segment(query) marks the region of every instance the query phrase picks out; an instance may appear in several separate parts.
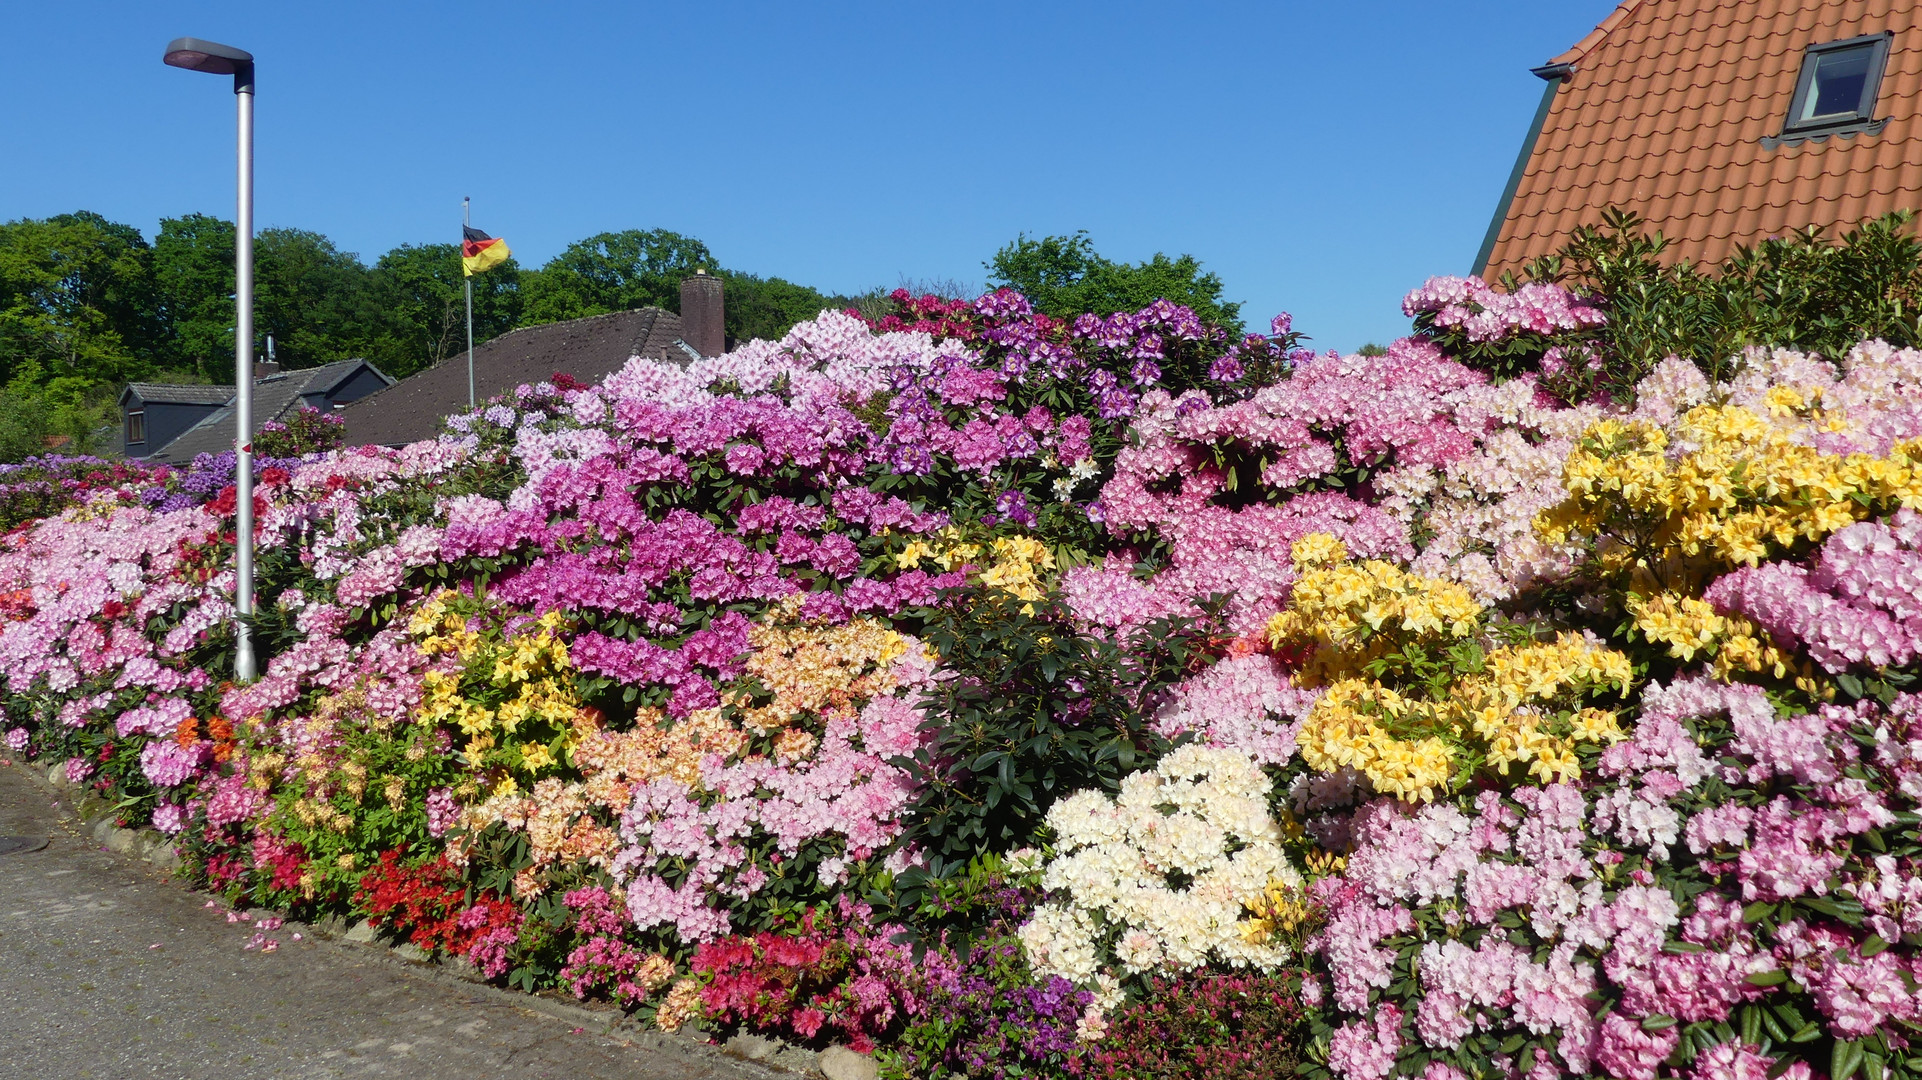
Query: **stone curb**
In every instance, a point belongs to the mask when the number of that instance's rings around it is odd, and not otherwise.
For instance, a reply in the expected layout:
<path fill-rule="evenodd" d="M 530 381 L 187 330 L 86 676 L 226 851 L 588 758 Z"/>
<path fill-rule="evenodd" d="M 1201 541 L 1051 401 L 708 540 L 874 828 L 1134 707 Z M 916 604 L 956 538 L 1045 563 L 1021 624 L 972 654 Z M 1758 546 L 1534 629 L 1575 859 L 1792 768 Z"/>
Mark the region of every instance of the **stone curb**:
<path fill-rule="evenodd" d="M 825 1076 L 829 1080 L 879 1080 L 875 1058 L 838 1045 L 818 1052 L 780 1040 L 744 1032 L 718 1044 L 704 1038 L 698 1029 L 669 1033 L 638 1021 L 619 1009 L 506 990 L 490 985 L 467 961 L 449 957 L 435 959 L 412 943 L 393 944 L 381 940 L 373 927 L 334 916 L 315 924 L 284 920 L 283 931 L 359 952 L 376 961 L 404 968 L 411 977 L 454 987 L 501 1004 L 572 1023 L 604 1036 L 617 1036 L 640 1049 L 699 1059 L 715 1065 L 718 1057 L 739 1076 L 768 1080 L 801 1075 Z M 112 805 L 90 793 L 70 801 L 63 761 L 45 771 L 0 748 L 0 761 L 21 768 L 35 783 L 54 794 L 59 813 L 79 821 L 105 849 L 142 860 L 171 873 L 181 862 L 171 842 L 155 829 L 133 830 L 117 826 Z M 250 920 L 280 915 L 268 909 L 249 909 Z"/>

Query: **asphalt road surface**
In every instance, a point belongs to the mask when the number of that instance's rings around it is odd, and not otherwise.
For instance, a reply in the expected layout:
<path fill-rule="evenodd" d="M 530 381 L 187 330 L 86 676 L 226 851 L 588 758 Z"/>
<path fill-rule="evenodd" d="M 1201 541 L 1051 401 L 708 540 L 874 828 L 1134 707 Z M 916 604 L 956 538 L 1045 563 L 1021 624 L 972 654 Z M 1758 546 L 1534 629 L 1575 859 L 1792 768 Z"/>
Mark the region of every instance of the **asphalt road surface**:
<path fill-rule="evenodd" d="M 383 950 L 274 932 L 279 948 L 270 954 L 245 947 L 257 932 L 251 922 L 230 923 L 223 912 L 144 862 L 102 848 L 56 808 L 49 789 L 0 757 L 0 836 L 48 837 L 49 845 L 38 852 L 0 854 L 0 1080 L 79 1080 L 406 1077 L 410 1080 L 565 1079 L 700 1080 L 774 1076 L 769 1070 L 682 1043 L 650 1039 L 586 1018 L 560 1019 L 519 1008 L 512 996 L 409 967 Z"/>

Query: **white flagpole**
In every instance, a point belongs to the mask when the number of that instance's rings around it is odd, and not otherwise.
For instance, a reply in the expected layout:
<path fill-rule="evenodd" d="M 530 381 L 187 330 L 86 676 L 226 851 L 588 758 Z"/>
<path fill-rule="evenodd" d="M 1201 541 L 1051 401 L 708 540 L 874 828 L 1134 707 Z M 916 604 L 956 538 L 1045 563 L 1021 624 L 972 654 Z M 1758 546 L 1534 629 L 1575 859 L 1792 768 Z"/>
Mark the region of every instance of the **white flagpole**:
<path fill-rule="evenodd" d="M 466 322 L 469 398 L 470 410 L 476 405 L 474 361 L 472 282 L 471 275 L 464 274 L 464 288 L 466 304 Z M 463 197 L 463 227 L 471 225 L 469 211 L 470 197 Z M 466 237 L 463 232 L 463 245 Z"/>

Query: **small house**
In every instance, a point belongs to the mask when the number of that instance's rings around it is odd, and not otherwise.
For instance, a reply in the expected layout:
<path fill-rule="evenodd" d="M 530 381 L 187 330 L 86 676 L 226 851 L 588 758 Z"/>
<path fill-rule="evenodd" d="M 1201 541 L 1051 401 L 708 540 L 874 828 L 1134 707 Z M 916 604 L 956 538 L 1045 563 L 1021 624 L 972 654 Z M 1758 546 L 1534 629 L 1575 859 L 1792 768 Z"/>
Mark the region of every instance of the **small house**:
<path fill-rule="evenodd" d="M 120 394 L 124 456 L 187 465 L 200 453 L 218 453 L 234 447 L 234 386 L 194 386 L 178 384 L 131 383 Z M 308 369 L 284 371 L 274 364 L 256 364 L 252 414 L 255 430 L 268 421 L 284 422 L 304 406 L 331 413 L 394 382 L 366 360 L 347 360 Z"/>

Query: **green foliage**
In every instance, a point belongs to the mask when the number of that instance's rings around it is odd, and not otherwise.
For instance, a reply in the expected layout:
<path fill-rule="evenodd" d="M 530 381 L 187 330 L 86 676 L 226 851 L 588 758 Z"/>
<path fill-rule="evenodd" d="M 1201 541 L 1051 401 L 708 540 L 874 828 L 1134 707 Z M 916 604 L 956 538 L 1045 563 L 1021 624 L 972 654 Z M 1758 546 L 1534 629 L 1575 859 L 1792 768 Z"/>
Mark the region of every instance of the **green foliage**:
<path fill-rule="evenodd" d="M 572 244 L 534 274 L 524 274 L 525 317 L 529 323 L 546 323 L 649 306 L 679 311 L 679 283 L 699 267 L 714 267 L 714 258 L 703 242 L 668 231 L 656 229 L 602 233 Z"/>
<path fill-rule="evenodd" d="M 172 365 L 220 382 L 230 382 L 234 347 L 235 231 L 234 223 L 198 213 L 179 218 L 163 219 L 154 243 L 153 274 L 160 317 L 168 327 L 167 354 Z"/>
<path fill-rule="evenodd" d="M 418 245 L 404 244 L 383 255 L 372 269 L 371 290 L 384 322 L 366 357 L 394 378 L 403 378 L 463 352 L 466 346 L 466 306 L 459 244 L 449 243 Z M 522 312 L 521 267 L 513 258 L 473 278 L 474 340 L 482 343 L 519 325 Z"/>
<path fill-rule="evenodd" d="M 327 237 L 303 229 L 273 228 L 260 231 L 255 244 L 255 330 L 262 338 L 274 336 L 279 360 L 288 368 L 305 368 L 363 356 L 376 336 L 381 319 L 370 288 L 369 273 L 356 254 L 339 251 Z"/>
<path fill-rule="evenodd" d="M 725 303 L 725 334 L 731 341 L 742 342 L 758 339 L 779 341 L 795 323 L 813 319 L 826 309 L 844 309 L 856 303 L 854 298 L 824 294 L 815 289 L 776 277 L 765 277 L 740 272 L 722 271 Z"/>
<path fill-rule="evenodd" d="M 1216 274 L 1202 272 L 1200 262 L 1189 254 L 1172 259 L 1160 252 L 1141 264 L 1118 263 L 1097 254 L 1085 230 L 1070 236 L 1048 236 L 1035 241 L 1024 234 L 997 252 L 985 266 L 990 272 L 990 287 L 1010 287 L 1024 294 L 1039 312 L 1067 319 L 1085 311 L 1101 315 L 1138 310 L 1161 298 L 1193 309 L 1205 323 L 1241 334 L 1240 304 L 1222 299 L 1223 284 Z"/>
<path fill-rule="evenodd" d="M 82 212 L 42 220 L 22 219 L 0 225 L 0 380 L 10 381 L 30 362 L 39 362 L 46 377 L 113 378 L 125 371 L 144 372 L 154 363 L 159 329 L 151 288 L 151 249 L 134 228 L 109 222 L 97 214 Z"/>
<path fill-rule="evenodd" d="M 1080 633 L 1058 598 L 1028 603 L 1006 592 L 956 593 L 930 614 L 925 638 L 954 677 L 938 684 L 922 702 L 931 744 L 916 752 L 912 769 L 929 779 L 910 809 L 906 836 L 927 854 L 930 877 L 949 876 L 983 853 L 1010 851 L 1029 842 L 1056 798 L 1084 789 L 1117 790 L 1122 777 L 1151 765 L 1168 745 L 1147 723 L 1169 688 L 1201 660 L 1193 621 L 1164 619 L 1145 626 L 1126 648 L 1112 639 Z M 912 887 L 903 889 L 907 902 L 919 902 Z"/>
<path fill-rule="evenodd" d="M 64 454 L 97 453 L 116 450 L 119 412 L 112 395 L 113 386 L 73 375 L 47 379 L 42 364 L 30 360 L 17 370 L 12 380 L 0 389 L 0 463 L 18 462 L 52 449 Z"/>
<path fill-rule="evenodd" d="M 1905 348 L 1922 342 L 1922 244 L 1910 229 L 1913 213 L 1904 210 L 1866 222 L 1833 240 L 1817 227 L 1741 247 L 1718 267 L 1706 268 L 1675 258 L 1669 240 L 1659 232 L 1646 233 L 1641 217 L 1612 207 L 1602 213 L 1601 224 L 1581 227 L 1559 251 L 1529 263 L 1521 280 L 1555 282 L 1604 301 L 1609 324 L 1587 336 L 1599 349 L 1605 368 L 1599 388 L 1621 394 L 1668 355 L 1690 358 L 1714 380 L 1728 377 L 1728 362 L 1748 346 L 1786 347 L 1838 359 L 1859 341 L 1876 337 Z M 1521 282 L 1509 277 L 1502 283 L 1510 289 Z"/>

